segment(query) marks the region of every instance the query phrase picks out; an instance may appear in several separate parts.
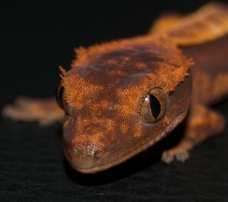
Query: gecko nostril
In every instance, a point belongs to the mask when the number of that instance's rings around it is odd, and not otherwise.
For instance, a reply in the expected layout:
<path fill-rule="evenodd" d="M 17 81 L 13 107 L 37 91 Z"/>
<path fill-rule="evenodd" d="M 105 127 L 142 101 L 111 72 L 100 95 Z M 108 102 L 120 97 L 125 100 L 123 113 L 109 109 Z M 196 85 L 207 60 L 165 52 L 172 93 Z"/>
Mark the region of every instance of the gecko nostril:
<path fill-rule="evenodd" d="M 103 154 L 104 156 L 104 152 L 100 150 L 99 150 L 94 153 L 94 157 L 95 159 L 99 159 L 102 158 Z"/>
<path fill-rule="evenodd" d="M 86 157 L 89 158 L 94 158 L 94 161 L 96 158 L 96 160 L 101 158 L 103 156 L 104 152 L 104 150 L 100 147 L 98 147 L 98 146 L 91 143 L 87 143 L 89 144 L 86 144 L 86 146 L 81 148 L 80 147 L 77 149 L 81 150 L 81 154 Z"/>

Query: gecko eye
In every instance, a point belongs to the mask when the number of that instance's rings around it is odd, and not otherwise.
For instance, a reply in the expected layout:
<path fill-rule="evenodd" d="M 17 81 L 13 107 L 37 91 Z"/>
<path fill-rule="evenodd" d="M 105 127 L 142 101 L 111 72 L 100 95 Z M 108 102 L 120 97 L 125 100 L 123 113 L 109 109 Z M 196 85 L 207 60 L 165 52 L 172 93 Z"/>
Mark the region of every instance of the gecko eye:
<path fill-rule="evenodd" d="M 56 92 L 56 98 L 57 102 L 61 109 L 62 108 L 68 115 L 70 113 L 68 112 L 69 110 L 68 104 L 65 97 L 65 94 L 63 85 L 60 83 L 62 82 L 60 82 L 57 87 Z"/>
<path fill-rule="evenodd" d="M 160 120 L 164 115 L 166 111 L 167 105 L 167 97 L 165 92 L 160 88 L 155 88 L 151 89 L 144 99 L 142 104 L 141 111 L 140 113 L 144 121 L 148 123 L 154 123 Z"/>

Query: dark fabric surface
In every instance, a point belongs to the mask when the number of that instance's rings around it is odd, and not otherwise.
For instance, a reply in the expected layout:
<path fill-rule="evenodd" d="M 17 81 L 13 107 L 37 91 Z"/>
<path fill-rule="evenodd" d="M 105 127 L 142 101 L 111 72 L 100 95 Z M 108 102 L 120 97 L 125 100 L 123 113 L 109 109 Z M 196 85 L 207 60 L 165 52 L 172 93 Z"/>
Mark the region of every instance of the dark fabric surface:
<path fill-rule="evenodd" d="M 61 148 L 61 126 L 57 124 L 46 128 L 40 128 L 36 122 L 28 124 L 6 120 L 0 117 L 0 201 L 74 201 L 78 202 L 95 201 L 175 201 L 228 201 L 228 129 L 221 135 L 206 142 L 192 151 L 190 159 L 184 164 L 176 162 L 168 166 L 160 162 L 158 153 L 156 149 L 151 149 L 147 152 L 111 170 L 95 175 L 83 175 L 73 170 L 64 159 Z M 151 23 L 159 13 L 170 10 L 186 12 L 193 10 L 207 1 L 152 1 L 148 0 L 142 1 L 137 0 L 129 1 L 76 0 L 72 1 L 0 1 L 0 22 L 1 26 L 0 37 L 0 67 L 1 71 L 0 76 L 1 91 L 0 108 L 21 94 L 33 97 L 45 97 L 53 95 L 58 79 L 58 66 L 62 65 L 67 68 L 74 57 L 73 48 L 82 45 L 87 46 L 92 44 L 117 38 L 127 37 L 146 33 Z M 215 107 L 228 119 L 228 102 L 226 101 Z M 178 133 L 176 129 L 171 137 Z"/>

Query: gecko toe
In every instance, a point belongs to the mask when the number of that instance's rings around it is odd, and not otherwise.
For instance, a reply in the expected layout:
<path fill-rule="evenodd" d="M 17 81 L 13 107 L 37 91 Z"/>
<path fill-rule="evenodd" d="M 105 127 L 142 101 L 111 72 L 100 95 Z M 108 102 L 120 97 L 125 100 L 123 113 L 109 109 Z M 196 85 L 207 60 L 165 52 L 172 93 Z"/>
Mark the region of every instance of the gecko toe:
<path fill-rule="evenodd" d="M 186 151 L 181 151 L 176 154 L 176 159 L 181 162 L 185 162 L 189 157 L 189 153 Z"/>
<path fill-rule="evenodd" d="M 174 161 L 174 156 L 169 154 L 171 153 L 168 151 L 164 151 L 162 155 L 161 159 L 164 163 L 169 164 Z"/>

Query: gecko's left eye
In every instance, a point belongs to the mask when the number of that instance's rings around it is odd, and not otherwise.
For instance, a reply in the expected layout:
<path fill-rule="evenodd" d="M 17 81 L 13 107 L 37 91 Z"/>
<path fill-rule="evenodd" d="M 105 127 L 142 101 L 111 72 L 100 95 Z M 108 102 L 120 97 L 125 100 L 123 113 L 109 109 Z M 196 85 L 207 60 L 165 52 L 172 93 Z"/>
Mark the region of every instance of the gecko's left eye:
<path fill-rule="evenodd" d="M 69 109 L 67 101 L 66 101 L 64 89 L 63 85 L 60 83 L 62 82 L 60 82 L 57 87 L 56 92 L 56 98 L 57 102 L 61 109 L 62 108 L 68 115 L 69 113 Z"/>
<path fill-rule="evenodd" d="M 160 120 L 164 115 L 166 111 L 167 105 L 167 97 L 165 92 L 160 88 L 154 88 L 150 90 L 144 99 L 142 104 L 140 113 L 144 121 L 145 122 L 150 123 L 154 123 Z"/>

